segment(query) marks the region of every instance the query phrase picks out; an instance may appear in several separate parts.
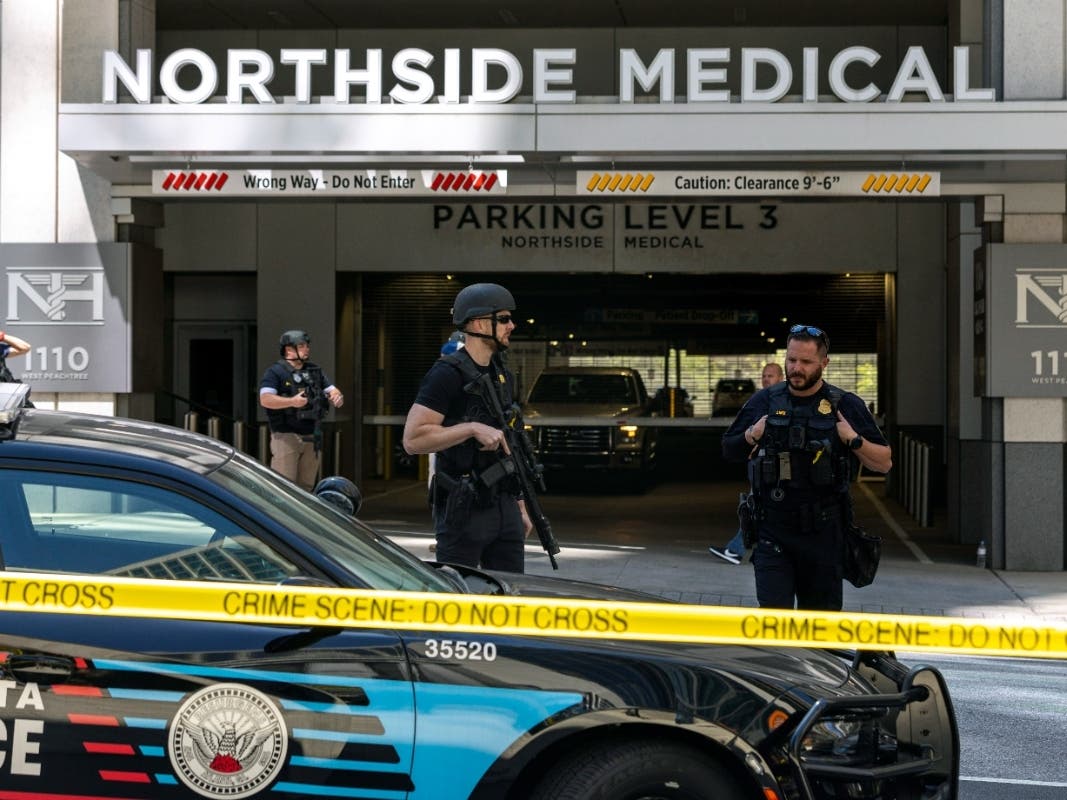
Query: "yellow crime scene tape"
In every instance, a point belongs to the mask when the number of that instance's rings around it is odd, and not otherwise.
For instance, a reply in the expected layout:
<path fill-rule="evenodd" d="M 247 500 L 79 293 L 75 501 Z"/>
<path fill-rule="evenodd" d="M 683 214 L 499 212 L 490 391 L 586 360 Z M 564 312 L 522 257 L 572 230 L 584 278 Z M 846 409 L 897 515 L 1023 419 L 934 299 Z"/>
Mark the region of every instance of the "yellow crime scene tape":
<path fill-rule="evenodd" d="M 1067 625 L 965 618 L 777 610 L 713 606 L 504 596 L 419 593 L 221 583 L 171 582 L 48 574 L 20 575 L 0 572 L 0 611 L 120 616 L 310 626 L 447 631 L 475 634 L 598 638 L 603 639 L 797 647 L 890 650 L 1067 659 Z"/>

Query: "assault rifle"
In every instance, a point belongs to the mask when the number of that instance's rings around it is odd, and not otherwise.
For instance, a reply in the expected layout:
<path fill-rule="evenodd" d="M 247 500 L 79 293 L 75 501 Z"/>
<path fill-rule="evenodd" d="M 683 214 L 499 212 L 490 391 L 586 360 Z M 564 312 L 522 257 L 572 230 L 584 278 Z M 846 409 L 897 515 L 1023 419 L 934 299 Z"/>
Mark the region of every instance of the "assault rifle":
<path fill-rule="evenodd" d="M 324 379 L 322 369 L 317 366 L 306 366 L 302 369 L 294 371 L 292 377 L 294 384 L 303 391 L 308 402 L 305 406 L 296 412 L 297 418 L 301 420 L 313 419 L 317 422 L 323 419 L 328 413 L 331 407 L 329 399 L 325 393 Z"/>
<path fill-rule="evenodd" d="M 489 374 L 482 374 L 479 378 L 464 387 L 465 391 L 482 399 L 490 410 L 495 421 L 503 430 L 509 454 L 504 457 L 505 462 L 510 461 L 514 470 L 509 469 L 518 480 L 528 513 L 543 548 L 547 553 L 553 569 L 559 569 L 555 556 L 561 550 L 553 534 L 550 523 L 543 511 L 537 497 L 537 488 L 544 492 L 543 466 L 537 462 L 531 441 L 525 431 L 518 407 L 514 405 L 505 413 L 500 397 Z"/>

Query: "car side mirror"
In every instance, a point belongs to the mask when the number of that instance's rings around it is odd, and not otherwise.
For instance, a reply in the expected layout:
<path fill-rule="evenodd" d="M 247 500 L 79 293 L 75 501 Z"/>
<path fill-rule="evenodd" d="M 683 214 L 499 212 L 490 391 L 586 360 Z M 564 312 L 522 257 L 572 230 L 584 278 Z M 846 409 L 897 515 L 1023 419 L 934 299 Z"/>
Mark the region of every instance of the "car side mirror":
<path fill-rule="evenodd" d="M 354 517 L 358 514 L 362 503 L 362 494 L 353 482 L 342 476 L 331 476 L 321 480 L 313 490 L 313 494 L 347 514 Z"/>

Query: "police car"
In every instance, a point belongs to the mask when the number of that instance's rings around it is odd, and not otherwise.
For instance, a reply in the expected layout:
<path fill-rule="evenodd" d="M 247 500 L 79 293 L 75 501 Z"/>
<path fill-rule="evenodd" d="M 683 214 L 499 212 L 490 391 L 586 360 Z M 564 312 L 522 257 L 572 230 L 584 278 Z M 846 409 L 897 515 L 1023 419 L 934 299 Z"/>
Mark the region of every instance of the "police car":
<path fill-rule="evenodd" d="M 451 597 L 522 595 L 624 601 L 650 598 L 610 587 L 425 564 L 335 506 L 296 487 L 224 443 L 188 432 L 141 421 L 21 408 L 22 391 L 5 384 L 0 392 L 0 789 L 3 798 L 304 798 L 546 800 L 670 798 L 677 800 L 815 800 L 821 798 L 955 798 L 958 784 L 958 733 L 948 691 L 936 669 L 904 666 L 888 653 L 626 641 L 608 637 L 521 636 L 438 628 L 279 625 L 243 613 L 231 619 L 196 619 L 183 605 L 181 587 L 243 586 L 271 592 L 330 591 L 336 597 L 416 591 Z M 175 613 L 141 614 L 109 608 L 109 580 L 173 591 Z"/>

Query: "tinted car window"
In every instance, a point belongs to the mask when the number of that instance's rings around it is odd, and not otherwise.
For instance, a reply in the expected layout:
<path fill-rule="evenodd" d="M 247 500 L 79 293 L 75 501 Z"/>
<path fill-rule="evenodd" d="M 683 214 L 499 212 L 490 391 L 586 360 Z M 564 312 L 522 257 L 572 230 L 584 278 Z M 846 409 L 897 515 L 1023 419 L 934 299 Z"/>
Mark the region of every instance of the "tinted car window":
<path fill-rule="evenodd" d="M 454 592 L 455 587 L 408 552 L 325 502 L 305 492 L 243 454 L 236 454 L 232 460 L 211 475 L 211 479 L 233 494 L 256 506 L 286 528 L 296 531 L 317 550 L 332 559 L 369 587 L 384 590 Z"/>
<path fill-rule="evenodd" d="M 65 474 L 48 471 L 4 471 L 5 495 L 15 507 L 1 540 L 6 568 L 151 577 L 168 579 L 276 582 L 297 575 L 299 570 L 228 519 L 184 495 L 160 487 L 109 477 Z"/>

